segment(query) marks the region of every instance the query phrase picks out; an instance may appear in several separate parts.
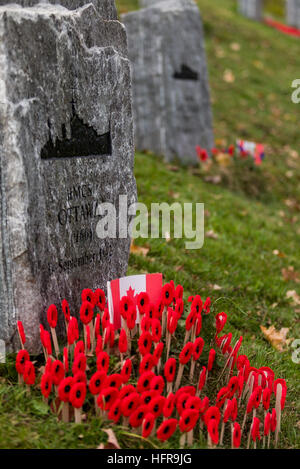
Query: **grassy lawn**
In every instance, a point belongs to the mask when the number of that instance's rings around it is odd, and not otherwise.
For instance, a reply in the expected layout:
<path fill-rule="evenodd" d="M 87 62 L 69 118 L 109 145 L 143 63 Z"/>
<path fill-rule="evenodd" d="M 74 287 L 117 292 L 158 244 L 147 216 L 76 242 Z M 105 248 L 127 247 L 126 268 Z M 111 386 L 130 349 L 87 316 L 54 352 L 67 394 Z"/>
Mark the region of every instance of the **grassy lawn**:
<path fill-rule="evenodd" d="M 267 365 L 274 369 L 276 376 L 287 379 L 288 391 L 286 406 L 283 416 L 280 448 L 300 448 L 299 426 L 300 418 L 299 381 L 300 367 L 291 361 L 291 348 L 283 353 L 277 352 L 263 337 L 259 325 L 290 328 L 289 338 L 300 338 L 300 305 L 296 306 L 286 297 L 287 291 L 295 290 L 300 294 L 299 282 L 283 280 L 282 270 L 291 266 L 300 273 L 299 243 L 300 229 L 300 159 L 299 136 L 300 107 L 291 102 L 291 82 L 300 76 L 299 40 L 288 37 L 262 24 L 249 21 L 237 14 L 235 0 L 198 0 L 204 23 L 214 118 L 215 139 L 227 144 L 234 143 L 237 137 L 266 143 L 267 155 L 258 176 L 262 182 L 260 197 L 249 197 L 238 185 L 234 191 L 225 186 L 206 183 L 194 170 L 167 165 L 154 155 L 137 153 L 135 163 L 139 200 L 150 206 L 151 202 L 201 202 L 205 204 L 205 232 L 215 232 L 216 238 L 206 237 L 202 250 L 186 251 L 185 240 L 171 239 L 168 243 L 161 240 L 139 239 L 136 244 L 150 248 L 147 256 L 131 255 L 128 274 L 164 272 L 165 280 L 183 284 L 186 295 L 199 293 L 202 297 L 211 296 L 214 313 L 225 311 L 229 317 L 225 332 L 233 331 L 235 338 L 244 335 L 242 353 L 248 354 L 252 365 L 257 367 Z M 29 400 L 24 389 L 17 386 L 12 358 L 6 366 L 0 367 L 0 448 L 95 448 L 108 437 L 100 428 L 108 428 L 110 423 L 91 417 L 82 425 L 66 425 L 58 421 L 43 403 L 38 390 L 33 390 L 33 398 Z M 124 429 L 116 427 L 116 434 L 122 448 L 179 447 L 179 433 L 175 434 L 168 444 L 162 446 L 155 438 L 145 441 Z M 118 0 L 117 5 L 122 12 L 137 8 L 138 0 Z M 234 80 L 228 82 L 224 77 L 229 69 Z M 200 440 L 193 447 L 206 447 L 206 441 Z"/>

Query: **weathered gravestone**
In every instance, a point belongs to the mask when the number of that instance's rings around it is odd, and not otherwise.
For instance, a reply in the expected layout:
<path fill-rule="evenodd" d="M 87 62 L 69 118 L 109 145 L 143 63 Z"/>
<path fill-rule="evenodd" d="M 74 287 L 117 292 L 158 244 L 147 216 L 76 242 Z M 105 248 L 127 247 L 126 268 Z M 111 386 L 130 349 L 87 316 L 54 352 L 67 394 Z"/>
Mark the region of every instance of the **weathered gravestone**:
<path fill-rule="evenodd" d="M 239 0 L 239 9 L 240 13 L 249 18 L 257 21 L 261 21 L 263 17 L 263 0 Z"/>
<path fill-rule="evenodd" d="M 82 288 L 105 288 L 107 280 L 123 276 L 127 269 L 130 241 L 126 232 L 130 218 L 126 215 L 121 223 L 126 236 L 121 239 L 99 239 L 95 232 L 99 217 L 97 207 L 101 202 L 110 202 L 118 208 L 119 195 L 128 195 L 128 206 L 136 201 L 136 188 L 133 172 L 134 145 L 131 100 L 130 66 L 128 61 L 125 29 L 119 22 L 102 20 L 92 4 L 75 11 L 52 5 L 45 7 L 22 8 L 17 6 L 0 7 L 0 255 L 0 336 L 9 346 L 15 343 L 17 318 L 23 321 L 31 351 L 37 351 L 39 342 L 39 324 L 41 317 L 45 318 L 47 307 L 65 298 L 70 302 L 72 315 L 78 314 Z"/>
<path fill-rule="evenodd" d="M 141 8 L 145 8 L 153 5 L 162 1 L 163 0 L 139 0 L 139 4 Z"/>
<path fill-rule="evenodd" d="M 97 11 L 103 19 L 117 19 L 117 13 L 114 0 L 0 0 L 0 5 L 15 4 L 20 5 L 24 7 L 30 7 L 34 6 L 38 4 L 58 4 L 69 9 L 70 10 L 74 10 L 79 8 L 90 3 L 94 5 Z"/>
<path fill-rule="evenodd" d="M 200 144 L 202 148 L 211 149 L 213 145 L 212 119 L 202 22 L 198 8 L 192 0 L 166 0 L 144 9 L 123 15 L 122 19 L 126 26 L 128 37 L 129 56 L 132 62 L 133 72 L 133 100 L 136 146 L 139 150 L 150 150 L 170 160 L 177 156 L 184 164 L 197 163 L 195 147 Z"/>
<path fill-rule="evenodd" d="M 300 0 L 286 0 L 286 19 L 288 24 L 292 26 L 296 27 L 300 29 Z"/>

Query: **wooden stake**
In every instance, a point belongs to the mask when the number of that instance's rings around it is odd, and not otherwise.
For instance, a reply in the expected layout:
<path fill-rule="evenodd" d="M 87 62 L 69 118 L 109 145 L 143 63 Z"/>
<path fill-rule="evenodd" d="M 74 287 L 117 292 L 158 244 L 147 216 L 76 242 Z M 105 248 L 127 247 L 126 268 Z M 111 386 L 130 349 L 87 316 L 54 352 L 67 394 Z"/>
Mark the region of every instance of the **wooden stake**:
<path fill-rule="evenodd" d="M 188 447 L 191 447 L 193 444 L 193 435 L 194 431 L 193 429 L 187 433 L 187 443 Z"/>
<path fill-rule="evenodd" d="M 55 328 L 49 328 L 51 329 L 51 333 L 54 346 L 56 357 L 57 359 L 59 355 L 59 349 L 57 337 Z"/>
<path fill-rule="evenodd" d="M 184 367 L 184 365 L 180 363 L 177 376 L 175 384 L 175 391 L 177 391 L 180 385 L 183 373 Z"/>
<path fill-rule="evenodd" d="M 81 423 L 82 421 L 82 408 L 74 408 L 75 419 L 75 423 Z"/>
<path fill-rule="evenodd" d="M 193 359 L 192 359 L 190 371 L 190 375 L 189 377 L 191 382 L 193 381 L 194 377 L 194 372 L 196 361 Z"/>
<path fill-rule="evenodd" d="M 277 447 L 279 435 L 281 424 L 281 405 L 282 391 L 282 386 L 279 382 L 277 386 L 276 401 L 275 408 L 276 412 L 277 422 L 275 433 L 275 448 Z"/>
<path fill-rule="evenodd" d="M 62 420 L 63 422 L 68 423 L 69 421 L 69 403 L 67 402 L 63 402 L 62 413 Z"/>
<path fill-rule="evenodd" d="M 162 314 L 162 338 L 165 335 L 167 319 L 167 306 L 165 306 L 163 311 Z"/>
<path fill-rule="evenodd" d="M 183 433 L 180 438 L 180 448 L 183 449 L 184 449 L 186 442 L 186 433 Z"/>

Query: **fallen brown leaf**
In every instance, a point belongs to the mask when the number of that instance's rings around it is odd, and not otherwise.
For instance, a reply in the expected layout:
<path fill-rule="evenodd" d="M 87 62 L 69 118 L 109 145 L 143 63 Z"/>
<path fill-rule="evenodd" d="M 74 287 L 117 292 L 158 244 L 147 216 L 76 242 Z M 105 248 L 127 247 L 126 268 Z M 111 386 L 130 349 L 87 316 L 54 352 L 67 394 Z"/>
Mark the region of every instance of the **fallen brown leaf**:
<path fill-rule="evenodd" d="M 295 290 L 289 290 L 288 292 L 287 290 L 286 296 L 288 299 L 292 299 L 294 305 L 300 305 L 300 297 Z"/>
<path fill-rule="evenodd" d="M 130 253 L 138 255 L 144 255 L 142 256 L 146 257 L 150 249 L 146 247 L 138 246 L 135 245 L 133 241 L 132 241 L 130 249 Z"/>
<path fill-rule="evenodd" d="M 218 239 L 219 236 L 212 230 L 210 230 L 206 232 L 205 236 L 208 238 L 215 239 L 215 240 Z"/>
<path fill-rule="evenodd" d="M 273 254 L 277 256 L 278 257 L 283 258 L 287 256 L 282 252 L 276 249 L 277 250 L 273 250 Z"/>
<path fill-rule="evenodd" d="M 285 351 L 284 350 L 284 348 L 290 341 L 291 340 L 286 338 L 289 331 L 289 328 L 281 328 L 281 330 L 277 331 L 273 325 L 268 328 L 264 327 L 265 326 L 260 326 L 260 328 L 264 336 L 270 343 L 274 348 L 281 352 Z"/>
<path fill-rule="evenodd" d="M 233 83 L 235 81 L 235 77 L 233 73 L 230 69 L 226 69 L 228 70 L 225 70 L 223 76 L 223 80 L 227 83 Z"/>
<path fill-rule="evenodd" d="M 286 281 L 293 281 L 297 283 L 300 283 L 300 275 L 299 273 L 295 271 L 293 266 L 289 266 L 286 270 L 286 268 L 284 268 L 281 270 L 283 278 Z"/>

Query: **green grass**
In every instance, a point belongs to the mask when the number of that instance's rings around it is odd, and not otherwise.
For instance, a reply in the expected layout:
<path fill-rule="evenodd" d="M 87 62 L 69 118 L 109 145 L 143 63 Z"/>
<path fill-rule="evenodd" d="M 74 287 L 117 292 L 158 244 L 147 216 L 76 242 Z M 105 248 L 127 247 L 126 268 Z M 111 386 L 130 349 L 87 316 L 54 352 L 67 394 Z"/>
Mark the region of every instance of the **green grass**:
<path fill-rule="evenodd" d="M 266 186 L 261 198 L 248 197 L 243 190 L 230 191 L 228 187 L 206 183 L 190 169 L 182 168 L 175 172 L 155 156 L 136 153 L 135 170 L 140 201 L 150 206 L 151 202 L 203 202 L 206 210 L 205 231 L 213 230 L 218 235 L 217 239 L 206 238 L 204 247 L 197 251 L 185 251 L 185 240 L 137 240 L 135 244 L 146 245 L 151 249 L 146 257 L 131 254 L 128 274 L 163 271 L 166 280 L 173 279 L 184 286 L 185 295 L 199 293 L 202 297 L 211 296 L 213 303 L 213 312 L 227 311 L 229 317 L 225 332 L 232 331 L 235 337 L 244 336 L 243 352 L 248 354 L 253 366 L 267 365 L 273 368 L 277 377 L 287 378 L 288 394 L 282 425 L 280 448 L 300 448 L 299 428 L 300 414 L 299 389 L 299 366 L 291 361 L 291 349 L 284 353 L 277 352 L 262 336 L 260 325 L 290 328 L 289 337 L 300 338 L 299 306 L 294 307 L 286 297 L 287 290 L 300 290 L 299 285 L 292 281 L 285 282 L 280 269 L 292 266 L 300 273 L 299 243 L 300 225 L 298 204 L 289 209 L 284 201 L 291 199 L 299 202 L 300 158 L 293 150 L 299 151 L 300 106 L 291 103 L 291 82 L 298 77 L 300 65 L 299 40 L 285 36 L 264 25 L 250 21 L 238 15 L 235 0 L 199 0 L 199 5 L 203 16 L 213 107 L 215 136 L 229 144 L 240 138 L 264 142 L 267 146 L 267 157 L 261 169 Z M 0 448 L 94 448 L 107 438 L 102 429 L 111 425 L 87 414 L 88 421 L 81 425 L 66 425 L 58 421 L 43 403 L 38 390 L 33 390 L 33 399 L 29 399 L 23 389 L 17 386 L 13 363 L 10 359 L 7 367 L 0 368 L 2 379 L 0 386 Z M 155 438 L 145 441 L 117 426 L 115 431 L 122 448 L 161 446 Z M 137 8 L 137 0 L 118 0 L 117 5 L 123 11 Z M 235 80 L 232 84 L 223 80 L 226 69 L 232 70 Z M 169 443 L 169 447 L 179 447 L 179 436 L 177 432 Z M 194 447 L 205 447 L 206 443 L 202 438 Z M 273 255 L 274 250 L 282 251 L 284 258 Z M 222 290 L 213 290 L 212 285 L 219 285 Z M 211 383 L 214 388 L 214 375 Z M 241 48 L 233 47 L 237 43 Z"/>

